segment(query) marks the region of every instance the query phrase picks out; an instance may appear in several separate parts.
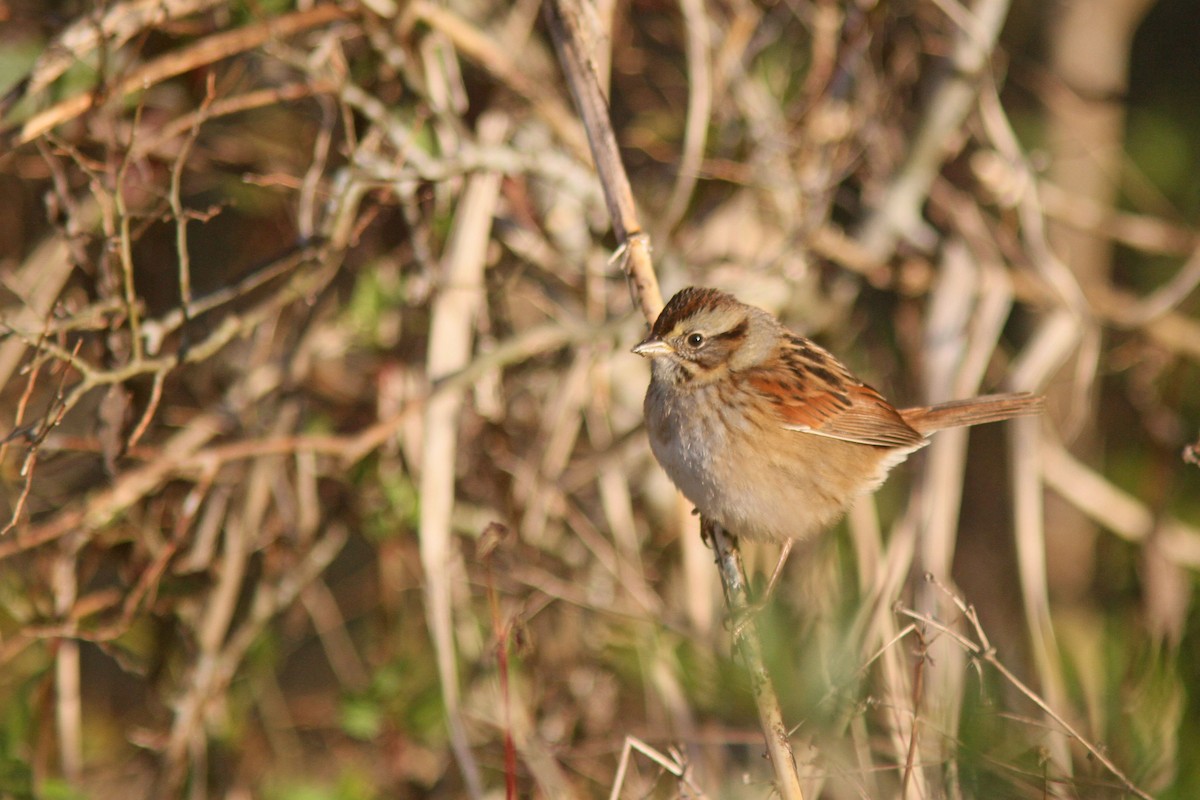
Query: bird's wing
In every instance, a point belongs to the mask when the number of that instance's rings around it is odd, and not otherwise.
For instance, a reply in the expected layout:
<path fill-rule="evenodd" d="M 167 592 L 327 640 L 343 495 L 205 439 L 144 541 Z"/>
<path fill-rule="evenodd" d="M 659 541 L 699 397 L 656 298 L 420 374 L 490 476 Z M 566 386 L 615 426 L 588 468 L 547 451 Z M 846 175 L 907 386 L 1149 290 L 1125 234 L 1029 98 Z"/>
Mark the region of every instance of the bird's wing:
<path fill-rule="evenodd" d="M 768 401 L 785 429 L 861 444 L 883 447 L 916 447 L 925 443 L 925 437 L 908 425 L 893 406 L 874 389 L 858 380 L 830 354 L 807 340 L 796 337 L 784 352 L 787 369 L 755 370 L 744 376 L 747 386 Z"/>

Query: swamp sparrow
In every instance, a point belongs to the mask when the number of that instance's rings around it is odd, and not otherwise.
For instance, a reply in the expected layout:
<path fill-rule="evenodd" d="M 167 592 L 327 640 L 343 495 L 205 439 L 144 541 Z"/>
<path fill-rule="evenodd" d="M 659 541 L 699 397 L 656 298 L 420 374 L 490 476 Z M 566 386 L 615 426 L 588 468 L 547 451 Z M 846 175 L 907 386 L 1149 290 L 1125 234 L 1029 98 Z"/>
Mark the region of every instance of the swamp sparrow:
<path fill-rule="evenodd" d="M 899 410 L 818 345 L 785 329 L 772 315 L 718 290 L 692 287 L 678 292 L 660 313 L 648 337 L 632 350 L 652 360 L 652 376 L 643 407 L 652 451 L 668 475 L 699 512 L 737 536 L 783 543 L 785 557 L 793 542 L 809 539 L 835 523 L 858 495 L 877 489 L 891 468 L 928 442 L 927 435 L 943 428 L 972 425 L 1040 413 L 1043 399 L 1027 394 L 1003 394 Z"/>

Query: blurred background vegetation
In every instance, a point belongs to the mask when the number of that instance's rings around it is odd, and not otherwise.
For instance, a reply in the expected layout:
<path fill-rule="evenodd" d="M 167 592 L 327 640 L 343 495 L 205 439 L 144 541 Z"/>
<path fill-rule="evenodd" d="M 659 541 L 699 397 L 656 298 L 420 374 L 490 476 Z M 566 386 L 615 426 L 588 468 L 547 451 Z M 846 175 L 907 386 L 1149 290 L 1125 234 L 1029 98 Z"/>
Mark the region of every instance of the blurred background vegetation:
<path fill-rule="evenodd" d="M 743 666 L 732 656 L 716 573 L 691 515 L 651 459 L 640 424 L 646 367 L 627 351 L 644 330 L 618 265 L 600 189 L 535 0 L 370 0 L 333 2 L 142 0 L 97 3 L 2 0 L 0 21 L 0 527 L 0 797 L 450 798 L 480 797 L 771 797 L 770 774 Z M 1200 618 L 1192 601 L 1200 555 L 1200 291 L 1200 64 L 1194 0 L 1068 0 L 1058 3 L 933 0 L 643 0 L 581 7 L 665 291 L 697 282 L 729 288 L 823 342 L 893 399 L 912 404 L 1009 386 L 1047 392 L 1048 419 L 1008 433 L 996 426 L 921 454 L 823 543 L 792 561 L 784 588 L 758 620 L 810 797 L 1200 797 Z M 773 566 L 773 549 L 745 547 L 756 576 Z M 618 764 L 628 741 L 638 742 L 618 787 Z"/>

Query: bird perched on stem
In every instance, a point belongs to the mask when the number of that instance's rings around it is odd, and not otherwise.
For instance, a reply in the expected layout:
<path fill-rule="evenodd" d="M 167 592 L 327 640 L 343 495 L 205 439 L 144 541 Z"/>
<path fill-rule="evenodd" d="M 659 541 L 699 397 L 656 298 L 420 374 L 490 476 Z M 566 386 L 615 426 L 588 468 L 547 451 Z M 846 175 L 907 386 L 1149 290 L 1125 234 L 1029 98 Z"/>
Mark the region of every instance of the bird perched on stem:
<path fill-rule="evenodd" d="M 945 428 L 975 425 L 1040 413 L 1043 399 L 1026 393 L 998 394 L 928 406 L 898 409 L 824 349 L 789 331 L 770 314 L 715 289 L 692 287 L 679 291 L 663 308 L 650 333 L 632 352 L 652 360 L 652 375 L 643 408 L 652 452 L 670 478 L 700 513 L 737 536 L 780 543 L 785 547 L 766 592 L 774 587 L 791 546 L 831 527 L 859 495 L 876 490 L 892 468 L 928 442 L 928 435 Z"/>

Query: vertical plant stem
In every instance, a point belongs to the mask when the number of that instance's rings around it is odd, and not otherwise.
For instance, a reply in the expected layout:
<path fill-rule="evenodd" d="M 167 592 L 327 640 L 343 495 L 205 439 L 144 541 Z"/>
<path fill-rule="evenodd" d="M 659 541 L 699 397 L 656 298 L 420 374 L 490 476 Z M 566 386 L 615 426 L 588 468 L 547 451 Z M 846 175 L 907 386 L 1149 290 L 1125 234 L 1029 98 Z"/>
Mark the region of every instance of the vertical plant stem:
<path fill-rule="evenodd" d="M 592 60 L 579 43 L 584 40 L 579 34 L 580 0 L 552 0 L 543 6 L 545 20 L 569 86 L 584 124 L 592 154 L 602 186 L 614 231 L 623 256 L 622 264 L 631 285 L 635 300 L 647 321 L 652 323 L 664 304 L 650 257 L 649 237 L 642 233 L 630 184 L 622 162 L 608 112 L 608 107 Z"/>
<path fill-rule="evenodd" d="M 71 785 L 79 786 L 83 771 L 83 755 L 80 656 L 78 639 L 65 637 L 58 641 L 55 663 L 56 719 L 62 774 Z M 61 620 L 69 620 L 78 596 L 76 562 L 79 546 L 73 536 L 67 541 L 53 567 L 52 583 L 55 599 L 55 611 Z"/>
<path fill-rule="evenodd" d="M 776 787 L 783 800 L 804 800 L 797 767 L 773 682 L 764 665 L 761 642 L 753 616 L 755 612 L 750 602 L 742 559 L 735 540 L 715 522 L 705 519 L 701 523 L 703 532 L 714 547 L 727 603 L 735 621 L 734 642 L 746 665 L 768 752 L 776 778 Z"/>
<path fill-rule="evenodd" d="M 463 718 L 458 684 L 457 651 L 453 628 L 452 588 L 462 570 L 452 546 L 451 517 L 455 501 L 455 467 L 458 444 L 458 422 L 465 390 L 445 392 L 431 399 L 426 407 L 420 494 L 420 555 L 424 572 L 427 622 L 434 647 L 451 745 L 471 798 L 483 798 L 483 786 L 478 765 L 471 750 Z M 433 303 L 428 356 L 428 374 L 433 382 L 459 370 L 470 361 L 474 323 L 483 299 L 483 276 L 487 247 L 502 177 L 495 172 L 481 172 L 471 177 L 458 205 L 442 265 L 441 289 Z M 507 117 L 486 113 L 478 122 L 479 142 L 484 145 L 502 142 L 509 128 Z"/>

